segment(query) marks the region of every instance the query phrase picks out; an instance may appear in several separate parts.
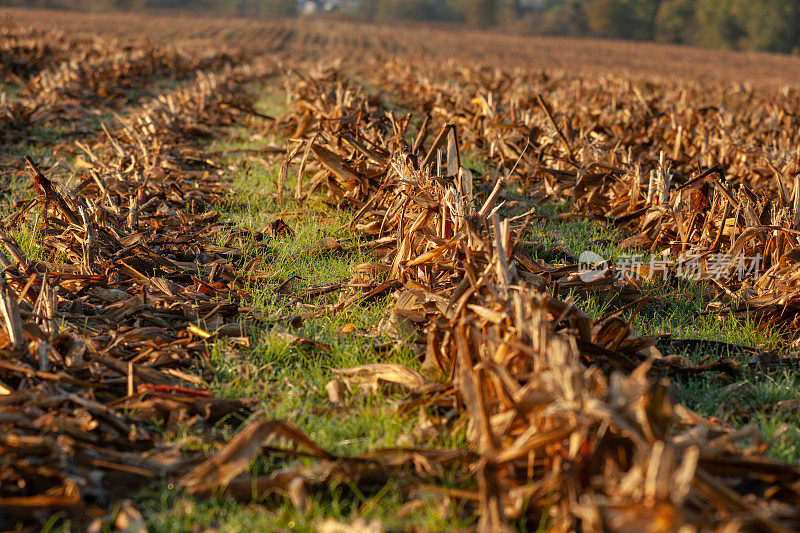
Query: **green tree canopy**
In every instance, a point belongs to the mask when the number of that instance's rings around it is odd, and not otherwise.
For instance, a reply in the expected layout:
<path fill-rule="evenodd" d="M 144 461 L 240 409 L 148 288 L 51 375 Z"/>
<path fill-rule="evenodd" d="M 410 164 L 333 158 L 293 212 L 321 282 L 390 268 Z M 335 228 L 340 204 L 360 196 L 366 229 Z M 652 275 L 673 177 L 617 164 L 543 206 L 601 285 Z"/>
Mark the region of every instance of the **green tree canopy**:
<path fill-rule="evenodd" d="M 660 4 L 656 13 L 655 22 L 655 39 L 662 42 L 681 43 L 691 43 L 697 30 L 695 14 L 697 6 L 695 0 L 663 0 Z"/>
<path fill-rule="evenodd" d="M 744 49 L 773 51 L 778 52 L 790 52 L 797 47 L 800 30 L 800 2 L 789 2 L 778 0 L 738 0 L 732 8 L 732 15 L 736 22 L 736 27 L 739 32 L 737 46 Z"/>

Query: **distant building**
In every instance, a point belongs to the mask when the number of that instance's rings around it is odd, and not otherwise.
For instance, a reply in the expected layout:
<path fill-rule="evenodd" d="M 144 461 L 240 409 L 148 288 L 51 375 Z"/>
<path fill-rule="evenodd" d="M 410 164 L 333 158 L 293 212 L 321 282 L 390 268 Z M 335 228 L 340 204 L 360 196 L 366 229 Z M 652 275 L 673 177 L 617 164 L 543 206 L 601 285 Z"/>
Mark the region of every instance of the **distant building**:
<path fill-rule="evenodd" d="M 357 11 L 359 7 L 359 0 L 300 0 L 298 3 L 298 12 L 303 15 L 311 16 L 321 14 L 338 12 L 353 13 Z"/>
<path fill-rule="evenodd" d="M 318 3 L 314 0 L 302 0 L 298 2 L 298 12 L 302 15 L 310 16 L 318 13 L 319 8 Z"/>

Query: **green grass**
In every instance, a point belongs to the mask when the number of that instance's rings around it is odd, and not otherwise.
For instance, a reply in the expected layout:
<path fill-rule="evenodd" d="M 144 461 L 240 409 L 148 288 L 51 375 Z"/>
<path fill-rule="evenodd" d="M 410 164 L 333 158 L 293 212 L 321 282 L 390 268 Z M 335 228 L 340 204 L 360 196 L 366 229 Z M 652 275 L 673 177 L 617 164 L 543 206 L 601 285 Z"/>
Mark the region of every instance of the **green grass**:
<path fill-rule="evenodd" d="M 60 183 L 68 183 L 73 174 L 65 162 L 58 157 L 54 150 L 55 145 L 66 140 L 67 127 L 60 127 L 37 126 L 31 129 L 30 135 L 25 141 L 0 145 L 0 216 L 4 217 L 16 210 L 15 202 L 33 197 L 33 192 L 31 188 L 32 174 L 23 160 L 24 155 L 31 156 L 39 168 L 51 179 Z M 25 223 L 9 232 L 29 259 L 51 261 L 57 257 L 48 254 L 40 245 L 42 235 L 34 233 L 34 225 Z M 30 212 L 31 220 L 35 220 L 38 208 Z"/>
<path fill-rule="evenodd" d="M 149 517 L 147 530 L 156 532 L 195 531 L 211 528 L 226 532 L 267 531 L 315 531 L 315 525 L 328 519 L 348 524 L 362 518 L 368 523 L 376 520 L 392 530 L 406 530 L 414 526 L 432 530 L 443 531 L 467 527 L 472 523 L 458 505 L 430 494 L 420 494 L 420 504 L 409 517 L 408 507 L 404 508 L 399 485 L 390 482 L 375 495 L 365 495 L 356 488 L 343 484 L 323 495 L 311 495 L 312 509 L 307 515 L 299 515 L 285 499 L 270 498 L 265 500 L 243 505 L 226 498 L 199 500 L 188 498 L 166 490 L 145 494 L 139 501 L 139 508 Z"/>
<path fill-rule="evenodd" d="M 6 97 L 10 103 L 16 103 L 20 98 L 24 90 L 24 86 L 18 83 L 14 83 L 2 82 L 0 85 L 0 92 L 6 93 Z"/>

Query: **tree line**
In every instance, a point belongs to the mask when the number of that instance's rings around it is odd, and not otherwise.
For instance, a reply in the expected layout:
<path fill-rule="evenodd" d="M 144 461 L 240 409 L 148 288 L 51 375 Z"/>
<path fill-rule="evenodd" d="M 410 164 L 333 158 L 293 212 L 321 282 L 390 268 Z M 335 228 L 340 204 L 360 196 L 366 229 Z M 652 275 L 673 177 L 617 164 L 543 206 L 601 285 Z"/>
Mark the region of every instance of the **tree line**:
<path fill-rule="evenodd" d="M 687 44 L 711 47 L 782 52 L 800 52 L 800 0 L 341 0 L 340 4 L 348 7 L 347 15 L 373 20 L 430 20 L 466 24 L 481 29 L 497 29 L 523 34 L 582 36 Z M 70 9 L 190 9 L 251 16 L 295 16 L 302 2 L 295 0 L 0 0 L 0 6 L 52 7 Z"/>

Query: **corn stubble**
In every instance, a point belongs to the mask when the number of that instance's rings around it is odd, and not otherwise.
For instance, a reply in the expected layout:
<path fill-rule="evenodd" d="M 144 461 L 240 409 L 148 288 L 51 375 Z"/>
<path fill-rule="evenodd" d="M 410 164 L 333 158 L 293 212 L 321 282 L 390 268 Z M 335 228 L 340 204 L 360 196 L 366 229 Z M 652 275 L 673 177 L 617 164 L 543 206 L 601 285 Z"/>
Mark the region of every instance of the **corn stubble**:
<path fill-rule="evenodd" d="M 751 313 L 764 320 L 796 325 L 800 186 L 790 183 L 797 166 L 797 94 L 786 89 L 777 103 L 759 94 L 711 89 L 704 99 L 725 103 L 716 108 L 690 105 L 702 87 L 622 82 L 609 77 L 592 83 L 483 68 L 377 60 L 361 68 L 412 113 L 400 116 L 344 81 L 344 71 L 304 68 L 292 87 L 293 109 L 274 123 L 275 131 L 289 136 L 276 197 L 299 202 L 316 193 L 353 213 L 352 225 L 362 241 L 321 240 L 307 253 L 337 253 L 357 245 L 372 250 L 376 262 L 357 266 L 353 284 L 325 289 L 351 291 L 338 304 L 267 318 L 250 306 L 245 282 L 269 277 L 259 258 L 239 269 L 245 243 L 271 237 L 223 224 L 214 208 L 231 188 L 217 164 L 195 146 L 199 140 L 257 115 L 242 86 L 277 74 L 268 59 L 233 67 L 228 56 L 200 55 L 182 61 L 159 51 L 102 52 L 91 64 L 96 80 L 66 65 L 28 79 L 29 97 L 2 103 L 4 135 L 23 136 L 30 125 L 54 115 L 70 116 L 99 98 L 109 102 L 131 85 L 169 71 L 208 70 L 186 87 L 160 97 L 78 146 L 88 166 L 76 188 L 59 187 L 28 157 L 35 199 L 20 201 L 4 222 L 0 308 L 4 321 L 0 370 L 0 505 L 3 521 L 33 523 L 58 510 L 77 516 L 99 515 L 133 488 L 167 478 L 198 498 L 223 493 L 243 500 L 270 494 L 286 495 L 301 513 L 310 510 L 312 494 L 346 482 L 368 492 L 394 481 L 408 501 L 427 490 L 461 501 L 480 531 L 507 531 L 512 523 L 543 524 L 555 531 L 790 531 L 800 528 L 800 468 L 767 459 L 768 445 L 751 429 L 733 430 L 675 403 L 667 374 L 706 370 L 658 352 L 656 337 L 638 337 L 618 313 L 594 322 L 565 296 L 570 290 L 621 295 L 635 306 L 641 299 L 641 280 L 610 265 L 586 281 L 575 264 L 551 265 L 527 255 L 523 241 L 536 210 L 504 217 L 514 202 L 507 190 L 519 186 L 539 200 L 569 199 L 576 214 L 593 216 L 631 232 L 630 247 L 699 255 L 726 252 L 763 255 L 763 270 L 753 282 L 737 280 L 731 267 L 706 278 L 716 295 L 709 309 Z M 327 391 L 340 404 L 354 388 L 401 390 L 398 409 L 421 412 L 434 432 L 466 431 L 466 449 L 386 449 L 351 457 L 337 456 L 319 446 L 289 421 L 271 420 L 248 402 L 216 398 L 202 385 L 213 377 L 207 339 L 245 336 L 250 329 L 276 326 L 293 341 L 324 352 L 325 345 L 289 334 L 285 326 L 391 293 L 395 302 L 383 325 L 387 332 L 417 331 L 423 371 L 379 363 L 337 371 Z M 154 420 L 167 429 L 194 423 L 201 431 L 250 417 L 250 421 L 213 455 L 188 451 L 153 430 Z M 276 438 L 293 443 L 312 463 L 252 476 L 247 467 Z M 36 230 L 43 248 L 63 259 L 57 263 L 27 258 L 8 230 L 25 223 Z M 498 169 L 498 176 L 476 176 L 461 159 L 468 149 Z M 28 45 L 33 63 L 50 68 L 37 47 Z M 453 489 L 451 474 L 478 490 Z M 288 178 L 294 158 L 301 160 L 297 182 Z M 213 244 L 220 231 L 231 234 L 225 246 Z M 273 234 L 291 231 L 278 223 Z"/>

